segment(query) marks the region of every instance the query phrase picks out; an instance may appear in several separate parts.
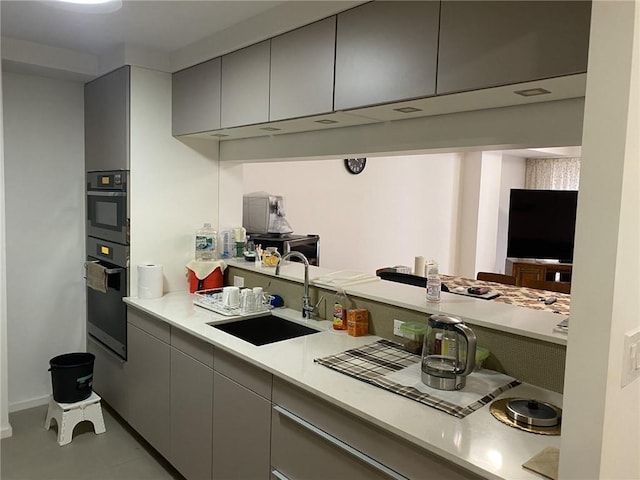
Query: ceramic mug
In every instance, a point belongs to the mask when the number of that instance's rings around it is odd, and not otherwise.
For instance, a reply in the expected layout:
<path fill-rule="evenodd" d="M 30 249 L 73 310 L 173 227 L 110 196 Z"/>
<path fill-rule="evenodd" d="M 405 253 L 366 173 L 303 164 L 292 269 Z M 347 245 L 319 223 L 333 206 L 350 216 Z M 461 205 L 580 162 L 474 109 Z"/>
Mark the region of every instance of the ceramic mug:
<path fill-rule="evenodd" d="M 234 308 L 238 307 L 240 302 L 240 291 L 239 287 L 232 286 L 228 286 L 223 288 L 222 297 L 222 302 L 225 307 Z"/>

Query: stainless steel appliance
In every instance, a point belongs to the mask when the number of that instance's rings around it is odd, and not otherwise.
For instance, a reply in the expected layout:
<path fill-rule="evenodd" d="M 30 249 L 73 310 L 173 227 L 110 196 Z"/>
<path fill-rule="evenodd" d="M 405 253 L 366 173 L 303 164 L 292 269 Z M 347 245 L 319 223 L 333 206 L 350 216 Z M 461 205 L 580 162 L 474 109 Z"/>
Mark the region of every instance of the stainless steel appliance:
<path fill-rule="evenodd" d="M 106 290 L 92 288 L 87 284 L 87 332 L 94 339 L 123 359 L 127 359 L 127 315 L 123 297 L 128 296 L 129 236 L 129 205 L 128 198 L 129 172 L 125 170 L 112 170 L 108 171 L 87 171 L 87 235 L 86 248 L 87 262 L 99 264 L 106 280 Z"/>
<path fill-rule="evenodd" d="M 127 275 L 129 255 L 129 247 L 111 242 L 87 237 L 87 262 L 99 263 L 104 269 L 106 277 L 106 293 L 87 286 L 87 330 L 89 335 L 111 350 L 126 361 L 127 357 L 127 324 L 126 307 L 122 299 L 128 295 L 128 282 Z"/>
<path fill-rule="evenodd" d="M 265 234 L 269 233 L 280 234 L 287 234 L 292 233 L 292 229 L 285 217 L 284 199 L 282 196 L 272 195 L 265 192 L 255 192 L 243 195 L 243 226 L 247 232 L 258 234 Z"/>
<path fill-rule="evenodd" d="M 294 251 L 302 253 L 308 260 L 310 265 L 319 266 L 319 235 L 299 235 L 287 234 L 279 235 L 249 234 L 249 239 L 257 245 L 260 244 L 264 250 L 268 247 L 277 247 L 278 251 L 283 256 L 288 253 Z M 291 260 L 295 260 L 293 257 Z"/>
<path fill-rule="evenodd" d="M 87 172 L 87 225 L 86 232 L 88 236 L 126 245 L 129 244 L 129 205 L 127 198 L 129 172 L 124 170 L 115 171 L 93 171 Z"/>
<path fill-rule="evenodd" d="M 444 315 L 432 315 L 429 319 L 422 353 L 421 374 L 422 382 L 431 387 L 442 390 L 459 390 L 465 386 L 466 378 L 474 369 L 477 343 L 475 333 L 458 318 Z"/>

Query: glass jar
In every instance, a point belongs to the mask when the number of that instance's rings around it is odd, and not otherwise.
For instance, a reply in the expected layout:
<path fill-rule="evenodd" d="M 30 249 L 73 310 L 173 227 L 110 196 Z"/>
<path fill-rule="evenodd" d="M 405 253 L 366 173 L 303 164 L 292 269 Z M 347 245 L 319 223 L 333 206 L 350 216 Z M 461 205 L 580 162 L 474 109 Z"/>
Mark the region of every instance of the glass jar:
<path fill-rule="evenodd" d="M 267 247 L 264 251 L 262 257 L 262 265 L 268 267 L 276 267 L 281 259 L 281 256 L 276 247 Z"/>

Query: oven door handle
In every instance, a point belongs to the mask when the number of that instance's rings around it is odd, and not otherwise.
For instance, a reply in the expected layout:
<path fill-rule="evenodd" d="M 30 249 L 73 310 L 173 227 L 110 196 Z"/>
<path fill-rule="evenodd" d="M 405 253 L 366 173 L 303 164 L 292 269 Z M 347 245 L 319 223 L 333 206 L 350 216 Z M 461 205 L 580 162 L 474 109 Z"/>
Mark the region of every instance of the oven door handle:
<path fill-rule="evenodd" d="M 118 267 L 114 268 L 105 268 L 105 274 L 110 275 L 118 273 L 123 273 L 126 269 L 122 267 Z M 86 262 L 85 261 L 84 266 L 86 270 L 88 263 L 98 263 L 99 265 L 99 260 L 95 260 L 93 261 Z"/>
<path fill-rule="evenodd" d="M 87 195 L 90 196 L 94 196 L 113 197 L 124 197 L 128 194 L 125 192 L 115 191 L 87 191 Z"/>

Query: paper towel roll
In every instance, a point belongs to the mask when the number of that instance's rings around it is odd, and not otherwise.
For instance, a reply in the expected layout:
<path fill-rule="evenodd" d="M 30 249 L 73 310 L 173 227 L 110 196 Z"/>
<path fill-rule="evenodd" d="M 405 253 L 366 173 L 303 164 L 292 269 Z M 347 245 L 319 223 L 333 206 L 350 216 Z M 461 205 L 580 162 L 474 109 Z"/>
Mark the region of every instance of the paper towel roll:
<path fill-rule="evenodd" d="M 163 293 L 163 265 L 145 264 L 137 266 L 138 278 L 138 298 L 145 299 L 157 298 L 162 297 Z"/>
<path fill-rule="evenodd" d="M 417 256 L 415 257 L 414 268 L 414 275 L 423 276 L 424 278 L 425 274 L 425 258 L 422 256 Z"/>

